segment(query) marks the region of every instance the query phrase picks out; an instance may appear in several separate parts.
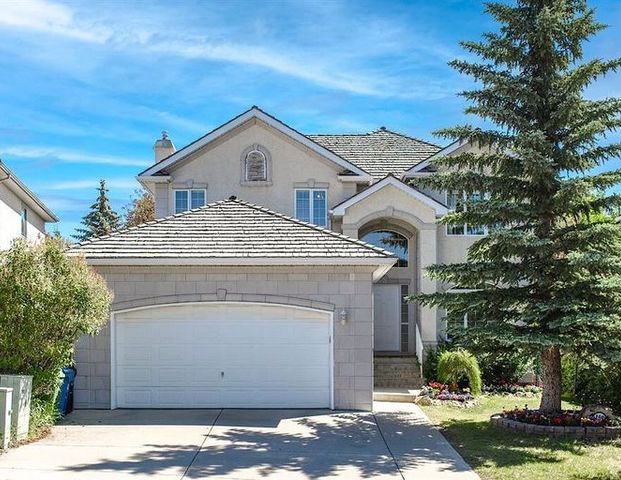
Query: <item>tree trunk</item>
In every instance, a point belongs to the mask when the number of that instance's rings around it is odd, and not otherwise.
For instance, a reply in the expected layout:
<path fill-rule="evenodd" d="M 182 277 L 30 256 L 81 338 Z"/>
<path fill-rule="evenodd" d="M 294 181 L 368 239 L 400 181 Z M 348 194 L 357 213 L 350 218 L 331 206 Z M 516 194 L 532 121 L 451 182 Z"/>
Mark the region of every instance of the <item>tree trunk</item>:
<path fill-rule="evenodd" d="M 546 413 L 557 413 L 561 411 L 561 397 L 562 389 L 561 366 L 561 356 L 559 347 L 551 347 L 544 350 L 541 355 L 543 370 L 543 389 L 540 410 Z"/>

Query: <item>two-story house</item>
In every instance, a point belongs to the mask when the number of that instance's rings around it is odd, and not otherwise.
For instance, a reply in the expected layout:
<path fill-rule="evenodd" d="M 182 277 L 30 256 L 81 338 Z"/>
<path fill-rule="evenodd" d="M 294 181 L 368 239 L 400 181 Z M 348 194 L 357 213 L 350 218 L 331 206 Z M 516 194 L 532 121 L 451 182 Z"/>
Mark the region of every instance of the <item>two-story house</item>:
<path fill-rule="evenodd" d="M 0 250 L 8 249 L 15 239 L 23 238 L 30 242 L 37 242 L 45 236 L 45 222 L 55 223 L 59 220 L 32 191 L 0 160 Z"/>
<path fill-rule="evenodd" d="M 409 178 L 434 173 L 428 162 L 438 155 L 449 155 L 471 147 L 457 143 L 444 148 L 382 128 L 366 134 L 304 135 L 255 106 L 178 151 L 165 133 L 155 144 L 155 163 L 136 177 L 155 196 L 157 221 L 77 245 L 72 251 L 81 254 L 106 278 L 115 295 L 110 325 L 95 338 L 82 338 L 77 349 L 76 407 L 321 407 L 371 409 L 374 383 L 389 386 L 402 380 L 376 367 L 394 361 L 416 369 L 425 346 L 435 346 L 443 329 L 441 312 L 404 301 L 408 294 L 436 291 L 440 286 L 425 275 L 427 265 L 464 259 L 467 247 L 485 231 L 469 225 L 444 226 L 437 223 L 459 199 L 459 195 L 415 189 L 407 183 Z"/>

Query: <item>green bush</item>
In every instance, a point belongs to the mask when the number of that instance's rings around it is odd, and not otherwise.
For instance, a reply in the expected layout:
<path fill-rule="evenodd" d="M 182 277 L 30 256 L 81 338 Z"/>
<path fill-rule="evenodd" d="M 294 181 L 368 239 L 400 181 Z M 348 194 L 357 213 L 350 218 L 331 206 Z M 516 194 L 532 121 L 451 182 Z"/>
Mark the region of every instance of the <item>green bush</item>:
<path fill-rule="evenodd" d="M 445 343 L 439 343 L 435 348 L 431 347 L 427 347 L 425 354 L 425 359 L 423 363 L 423 377 L 427 383 L 438 380 L 438 374 L 437 369 L 439 357 L 441 353 L 449 349 L 449 346 Z"/>
<path fill-rule="evenodd" d="M 563 389 L 563 395 L 583 405 L 592 404 L 602 404 L 611 407 L 617 414 L 621 415 L 621 363 L 617 361 L 608 361 L 590 356 L 579 356 L 575 354 L 565 354 L 562 361 Z"/>
<path fill-rule="evenodd" d="M 103 279 L 90 268 L 82 258 L 74 258 L 66 256 L 63 241 L 49 238 L 39 244 L 32 246 L 22 241 L 15 242 L 9 250 L 0 252 L 0 373 L 32 375 L 35 411 L 39 410 L 49 417 L 49 405 L 38 407 L 38 401 L 53 404 L 58 389 L 60 369 L 72 362 L 74 343 L 82 334 L 96 334 L 107 321 L 112 296 Z"/>
<path fill-rule="evenodd" d="M 515 383 L 526 373 L 531 365 L 531 360 L 523 354 L 515 352 L 487 352 L 485 353 L 477 353 L 476 355 L 481 371 L 483 381 L 485 385 L 500 385 L 508 383 L 510 384 Z"/>
<path fill-rule="evenodd" d="M 478 362 L 474 355 L 466 350 L 460 349 L 450 351 L 445 351 L 440 354 L 437 368 L 439 380 L 445 383 L 458 383 L 464 378 L 468 380 L 470 389 L 473 395 L 477 395 L 481 393 L 482 386 L 481 373 Z"/>

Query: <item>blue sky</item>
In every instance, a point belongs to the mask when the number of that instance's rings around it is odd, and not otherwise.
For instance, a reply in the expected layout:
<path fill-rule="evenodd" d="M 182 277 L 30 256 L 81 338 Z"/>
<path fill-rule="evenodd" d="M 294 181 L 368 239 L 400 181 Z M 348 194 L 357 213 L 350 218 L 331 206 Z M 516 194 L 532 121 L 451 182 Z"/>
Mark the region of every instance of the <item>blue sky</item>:
<path fill-rule="evenodd" d="M 441 144 L 431 133 L 436 129 L 465 121 L 463 102 L 455 93 L 469 86 L 469 80 L 456 74 L 445 63 L 463 55 L 458 40 L 479 38 L 481 33 L 495 27 L 482 12 L 482 3 L 475 0 L 413 0 L 405 2 L 325 1 L 258 2 L 152 1 L 69 2 L 10 0 L 4 2 L 0 19 L 0 157 L 61 217 L 61 224 L 50 228 L 69 236 L 94 199 L 99 178 L 107 179 L 114 208 L 120 211 L 138 185 L 133 176 L 152 162 L 152 144 L 162 130 L 167 129 L 178 148 L 255 104 L 304 133 L 339 132 L 366 132 L 382 126 Z M 609 29 L 587 45 L 587 56 L 621 57 L 621 1 L 600 0 L 590 2 Z M 589 89 L 590 97 L 621 96 L 621 74 L 609 76 Z"/>

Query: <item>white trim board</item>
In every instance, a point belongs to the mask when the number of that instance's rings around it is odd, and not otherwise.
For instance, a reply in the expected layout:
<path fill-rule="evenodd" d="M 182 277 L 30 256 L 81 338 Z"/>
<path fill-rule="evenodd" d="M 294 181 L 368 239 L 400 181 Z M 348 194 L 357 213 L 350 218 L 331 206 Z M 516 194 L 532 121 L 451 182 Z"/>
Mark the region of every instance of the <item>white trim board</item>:
<path fill-rule="evenodd" d="M 413 197 L 432 208 L 435 212 L 437 217 L 447 214 L 449 210 L 446 206 L 417 190 L 407 185 L 393 176 L 388 176 L 370 187 L 333 208 L 330 212 L 335 216 L 344 216 L 346 209 L 380 190 L 386 186 L 391 185 L 399 189 L 405 193 Z"/>
<path fill-rule="evenodd" d="M 417 175 L 425 168 L 429 165 L 429 163 L 435 159 L 452 154 L 458 149 L 468 143 L 468 141 L 457 140 L 432 155 L 413 167 L 406 171 L 403 175 L 404 178 L 409 178 Z"/>
<path fill-rule="evenodd" d="M 95 266 L 181 266 L 190 265 L 213 266 L 285 266 L 296 265 L 313 266 L 336 265 L 362 265 L 377 266 L 372 275 L 374 281 L 381 279 L 392 267 L 397 261 L 396 257 L 379 258 L 375 257 L 363 258 L 320 258 L 314 257 L 284 258 L 251 258 L 247 257 L 233 258 L 209 258 L 197 257 L 193 258 L 157 257 L 146 258 L 126 257 L 105 257 L 93 258 L 86 257 L 87 264 Z"/>
<path fill-rule="evenodd" d="M 182 148 L 165 159 L 150 167 L 137 176 L 139 180 L 145 179 L 152 176 L 159 171 L 168 167 L 200 149 L 209 143 L 222 136 L 246 122 L 252 119 L 257 119 L 272 127 L 320 155 L 345 169 L 349 170 L 362 177 L 364 181 L 368 180 L 369 174 L 331 151 L 320 145 L 273 117 L 267 114 L 254 105 L 252 108 L 219 127 L 192 143 Z"/>

